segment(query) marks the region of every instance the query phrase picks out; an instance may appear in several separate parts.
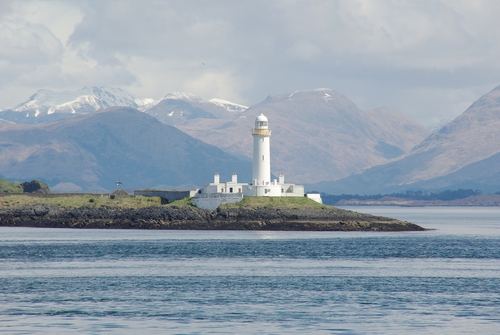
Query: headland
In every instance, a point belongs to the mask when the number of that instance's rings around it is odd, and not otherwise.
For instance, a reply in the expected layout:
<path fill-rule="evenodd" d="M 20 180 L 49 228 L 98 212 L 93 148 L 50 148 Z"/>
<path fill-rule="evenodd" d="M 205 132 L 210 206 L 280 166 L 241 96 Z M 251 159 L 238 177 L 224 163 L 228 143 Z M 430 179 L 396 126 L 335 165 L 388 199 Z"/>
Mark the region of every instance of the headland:
<path fill-rule="evenodd" d="M 304 197 L 246 197 L 240 203 L 223 205 L 213 211 L 205 210 L 192 206 L 191 199 L 185 199 L 162 205 L 161 198 L 140 196 L 120 199 L 112 199 L 98 195 L 23 195 L 8 195 L 0 197 L 0 226 L 23 227 L 112 229 L 163 229 L 186 230 L 259 230 L 282 231 L 424 231 L 425 229 L 417 225 L 404 221 L 346 210 L 317 203 Z"/>

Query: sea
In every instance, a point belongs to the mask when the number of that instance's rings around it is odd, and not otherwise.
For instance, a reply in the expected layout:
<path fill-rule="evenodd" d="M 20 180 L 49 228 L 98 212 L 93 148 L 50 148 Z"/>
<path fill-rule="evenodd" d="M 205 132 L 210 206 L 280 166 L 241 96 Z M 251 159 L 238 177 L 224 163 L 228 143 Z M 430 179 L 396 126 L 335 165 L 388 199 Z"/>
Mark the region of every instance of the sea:
<path fill-rule="evenodd" d="M 421 232 L 285 232 L 259 231 L 86 230 L 0 227 L 0 334 L 500 334 L 500 207 L 351 207 L 347 209 L 406 220 L 432 230 Z"/>

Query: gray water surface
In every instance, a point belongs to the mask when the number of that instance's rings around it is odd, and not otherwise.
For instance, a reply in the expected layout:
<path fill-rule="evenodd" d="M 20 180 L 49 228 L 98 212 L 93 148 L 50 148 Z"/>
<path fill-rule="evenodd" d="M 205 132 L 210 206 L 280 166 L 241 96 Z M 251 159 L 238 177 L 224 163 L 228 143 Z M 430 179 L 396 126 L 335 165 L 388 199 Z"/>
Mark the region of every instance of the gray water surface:
<path fill-rule="evenodd" d="M 0 228 L 0 333 L 17 334 L 205 334 L 209 333 L 272 334 L 498 334 L 500 327 L 500 208 L 427 207 L 423 208 L 379 207 L 354 207 L 349 209 L 407 220 L 435 230 L 409 233 L 179 231 L 85 230 L 22 228 Z"/>

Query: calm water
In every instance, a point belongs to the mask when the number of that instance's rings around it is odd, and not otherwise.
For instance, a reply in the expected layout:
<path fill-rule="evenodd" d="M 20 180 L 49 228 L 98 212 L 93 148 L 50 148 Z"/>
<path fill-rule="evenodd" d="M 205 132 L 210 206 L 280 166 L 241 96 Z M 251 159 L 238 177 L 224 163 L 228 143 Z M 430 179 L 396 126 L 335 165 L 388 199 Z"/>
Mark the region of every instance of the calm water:
<path fill-rule="evenodd" d="M 17 334 L 160 334 L 237 333 L 246 334 L 500 334 L 500 208 L 448 208 L 354 207 L 355 210 L 407 220 L 435 230 L 426 232 L 396 233 L 213 232 L 177 231 L 77 230 L 22 228 L 0 228 L 0 333 Z"/>

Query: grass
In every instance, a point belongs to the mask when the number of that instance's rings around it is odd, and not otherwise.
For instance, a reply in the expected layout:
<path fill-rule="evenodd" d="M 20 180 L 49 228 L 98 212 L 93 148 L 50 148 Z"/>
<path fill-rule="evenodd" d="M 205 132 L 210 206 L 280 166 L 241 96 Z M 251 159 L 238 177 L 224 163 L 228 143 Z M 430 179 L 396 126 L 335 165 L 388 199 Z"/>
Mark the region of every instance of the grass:
<path fill-rule="evenodd" d="M 188 197 L 190 198 L 185 198 L 178 200 L 172 202 L 167 205 L 171 206 L 183 207 L 186 206 L 194 206 L 192 203 L 192 197 Z"/>
<path fill-rule="evenodd" d="M 7 208 L 28 206 L 41 205 L 57 206 L 61 208 L 76 208 L 85 206 L 94 207 L 121 208 L 130 208 L 134 209 L 162 205 L 161 197 L 154 197 L 136 196 L 128 198 L 110 199 L 106 196 L 85 194 L 77 195 L 62 195 L 53 194 L 49 196 L 37 196 L 26 194 L 10 194 L 0 196 L 0 208 Z M 325 208 L 325 206 L 305 197 L 245 197 L 239 203 L 222 205 L 221 208 L 242 208 L 246 209 L 267 208 Z M 175 206 L 179 207 L 192 206 L 192 198 L 184 198 L 165 205 L 168 206 Z"/>
<path fill-rule="evenodd" d="M 76 208 L 84 206 L 97 207 L 133 208 L 140 208 L 161 205 L 161 199 L 158 197 L 153 197 L 137 196 L 128 198 L 110 199 L 106 196 L 92 195 L 85 194 L 79 195 L 66 195 L 45 197 L 41 196 L 33 196 L 25 194 L 11 194 L 11 195 L 0 196 L 0 208 L 17 207 L 39 205 L 46 205 L 57 206 L 63 208 Z"/>
<path fill-rule="evenodd" d="M 247 209 L 260 208 L 273 208 L 277 207 L 284 208 L 325 208 L 326 206 L 318 203 L 308 198 L 304 197 L 244 197 L 243 200 L 235 204 L 226 204 L 221 206 L 221 208 L 243 208 Z"/>
<path fill-rule="evenodd" d="M 20 182 L 8 182 L 8 181 L 4 179 L 0 179 L 0 193 L 22 193 L 24 192 L 23 187 L 22 187 Z"/>

